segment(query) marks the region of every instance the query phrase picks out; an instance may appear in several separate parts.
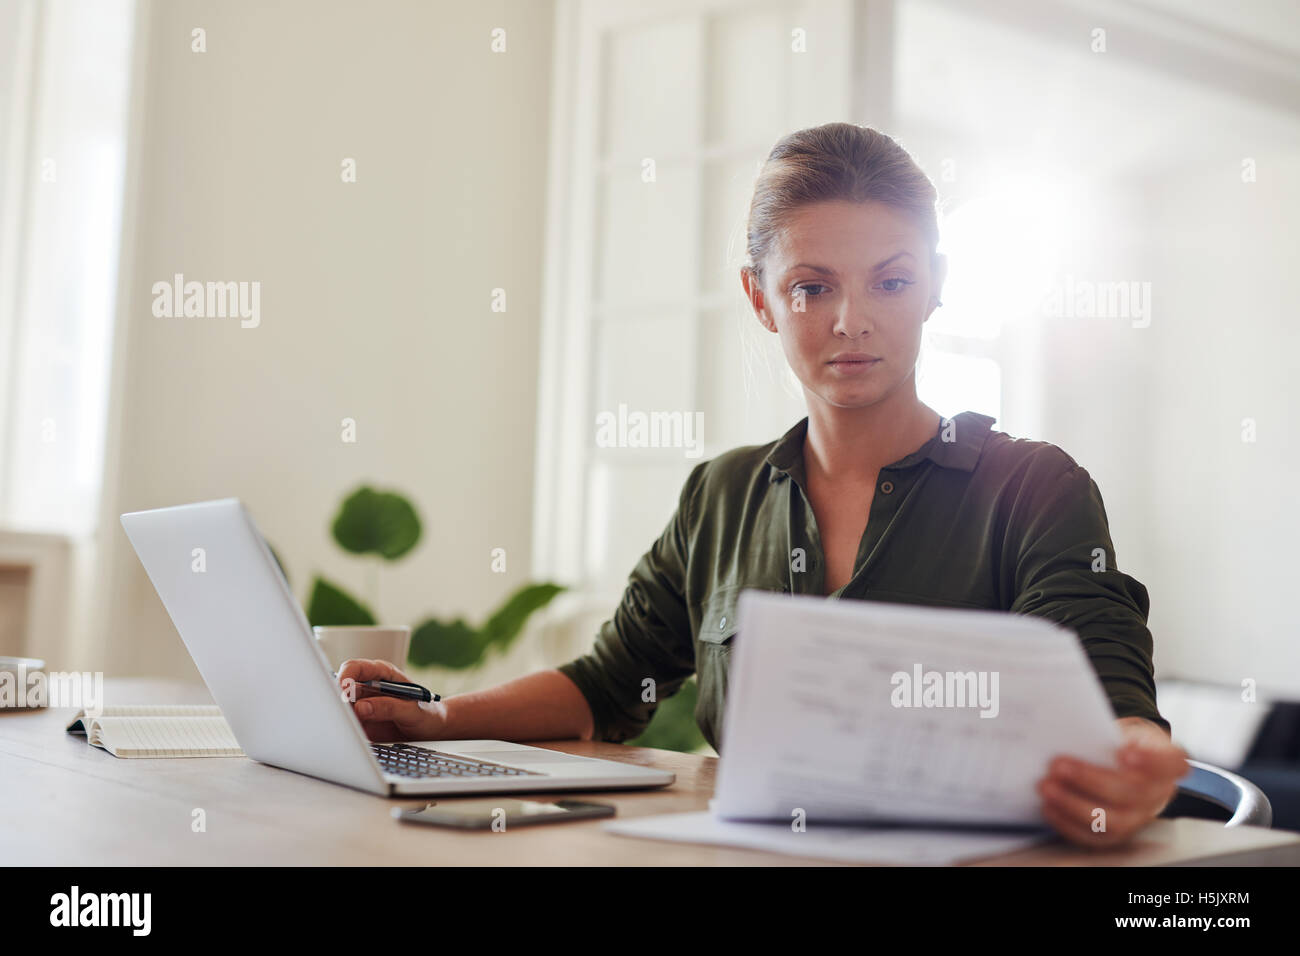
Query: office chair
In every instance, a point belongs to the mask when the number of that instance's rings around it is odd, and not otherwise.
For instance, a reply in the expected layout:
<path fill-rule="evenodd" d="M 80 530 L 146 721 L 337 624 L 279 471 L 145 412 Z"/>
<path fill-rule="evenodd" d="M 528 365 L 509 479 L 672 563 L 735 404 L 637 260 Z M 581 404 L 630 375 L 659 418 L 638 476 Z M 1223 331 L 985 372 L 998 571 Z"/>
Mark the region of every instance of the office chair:
<path fill-rule="evenodd" d="M 1251 825 L 1268 828 L 1272 825 L 1272 807 L 1267 797 L 1259 787 L 1244 778 L 1216 766 L 1189 759 L 1191 770 L 1179 783 L 1175 797 L 1161 813 L 1161 817 L 1193 817 L 1225 820 L 1225 826 Z"/>

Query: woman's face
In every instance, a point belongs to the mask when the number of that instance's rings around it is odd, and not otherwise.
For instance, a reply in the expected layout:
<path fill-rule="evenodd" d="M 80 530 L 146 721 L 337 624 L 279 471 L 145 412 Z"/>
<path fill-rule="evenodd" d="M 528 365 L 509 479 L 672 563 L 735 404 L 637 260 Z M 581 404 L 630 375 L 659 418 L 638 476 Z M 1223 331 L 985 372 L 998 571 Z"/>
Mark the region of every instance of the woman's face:
<path fill-rule="evenodd" d="M 793 212 L 768 252 L 761 290 L 746 270 L 741 280 L 760 321 L 770 331 L 778 333 L 789 364 L 802 383 L 809 402 L 815 396 L 831 406 L 851 409 L 876 404 L 902 386 L 915 395 L 911 382 L 920 347 L 922 326 L 937 303 L 945 266 L 943 257 L 932 263 L 930 249 L 915 221 L 907 214 L 877 202 L 828 201 L 801 206 Z"/>

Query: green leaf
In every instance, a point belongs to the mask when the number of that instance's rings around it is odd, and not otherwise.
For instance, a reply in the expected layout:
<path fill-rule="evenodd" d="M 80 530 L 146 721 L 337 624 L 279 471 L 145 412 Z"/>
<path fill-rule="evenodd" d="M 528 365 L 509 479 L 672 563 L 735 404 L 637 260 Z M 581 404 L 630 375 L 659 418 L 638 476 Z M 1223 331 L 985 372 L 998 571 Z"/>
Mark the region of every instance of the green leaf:
<path fill-rule="evenodd" d="M 562 586 L 551 583 L 537 583 L 523 586 L 515 592 L 489 617 L 482 628 L 487 644 L 501 652 L 505 651 L 522 630 L 528 618 L 536 611 L 548 604 L 556 595 L 566 589 Z"/>
<path fill-rule="evenodd" d="M 408 500 L 398 494 L 376 491 L 363 485 L 343 502 L 332 526 L 333 536 L 340 546 L 350 552 L 358 554 L 376 553 L 388 560 L 394 560 L 411 550 L 420 539 L 421 525 L 414 508 Z"/>
<path fill-rule="evenodd" d="M 413 630 L 408 660 L 413 666 L 438 666 L 456 669 L 466 669 L 480 665 L 490 650 L 504 651 L 521 632 L 529 616 L 548 603 L 565 588 L 551 583 L 524 585 L 506 600 L 481 628 L 475 628 L 459 618 L 449 623 L 431 617 Z"/>
<path fill-rule="evenodd" d="M 412 633 L 408 661 L 415 666 L 438 666 L 454 669 L 465 669 L 473 667 L 480 663 L 487 649 L 487 643 L 481 632 L 470 627 L 464 620 L 459 618 L 449 623 L 431 618 L 418 625 Z"/>
<path fill-rule="evenodd" d="M 698 686 L 693 678 L 684 683 L 676 694 L 660 702 L 653 718 L 643 733 L 636 738 L 626 741 L 628 745 L 650 747 L 681 752 L 694 752 L 703 746 L 706 742 L 696 722 L 694 714 L 698 697 Z"/>
<path fill-rule="evenodd" d="M 308 605 L 307 616 L 311 626 L 372 626 L 377 622 L 370 610 L 336 586 L 318 576 L 314 581 Z"/>

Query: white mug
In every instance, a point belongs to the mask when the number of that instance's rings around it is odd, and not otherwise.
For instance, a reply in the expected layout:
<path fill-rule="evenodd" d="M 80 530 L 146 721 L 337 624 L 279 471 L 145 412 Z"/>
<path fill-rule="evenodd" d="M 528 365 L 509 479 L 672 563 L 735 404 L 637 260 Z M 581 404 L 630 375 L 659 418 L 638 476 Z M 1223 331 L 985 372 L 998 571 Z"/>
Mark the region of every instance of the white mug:
<path fill-rule="evenodd" d="M 351 659 L 369 659 L 386 660 L 400 669 L 405 670 L 411 635 L 411 630 L 408 625 L 394 626 L 317 626 L 313 628 L 314 634 L 332 669 L 336 672 L 344 661 Z"/>

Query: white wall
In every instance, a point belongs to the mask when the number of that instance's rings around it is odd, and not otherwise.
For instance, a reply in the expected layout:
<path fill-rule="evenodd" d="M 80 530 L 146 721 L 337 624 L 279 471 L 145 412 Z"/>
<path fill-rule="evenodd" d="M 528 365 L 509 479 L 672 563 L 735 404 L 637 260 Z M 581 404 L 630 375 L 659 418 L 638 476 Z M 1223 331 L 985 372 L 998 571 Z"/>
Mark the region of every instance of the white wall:
<path fill-rule="evenodd" d="M 109 446 L 108 514 L 230 495 L 242 497 L 284 561 L 300 600 L 317 570 L 365 597 L 369 580 L 361 562 L 340 552 L 327 531 L 339 500 L 360 482 L 401 490 L 416 501 L 426 534 L 416 551 L 378 574 L 382 620 L 413 624 L 427 614 L 479 618 L 529 576 L 538 338 L 553 12 L 551 3 L 166 2 L 152 4 L 135 254 L 126 314 L 122 316 L 123 378 L 117 384 L 119 438 Z M 117 673 L 195 676 L 188 655 L 115 520 L 107 524 L 97 575 L 103 594 L 77 664 Z M 151 285 L 178 272 L 193 280 L 261 281 L 261 325 L 247 330 L 232 319 L 154 318 Z M 490 572 L 489 550 L 507 549 L 508 574 Z M 507 29 L 507 53 L 488 51 L 493 27 Z M 490 312 L 491 289 L 507 289 L 507 313 Z M 357 183 L 340 182 L 343 157 L 357 160 Z M 342 443 L 340 420 L 356 419 L 358 442 Z M 194 27 L 206 29 L 207 53 L 190 52 Z"/>
<path fill-rule="evenodd" d="M 1222 159 L 1151 181 L 1149 191 L 1154 236 L 1161 237 L 1151 251 L 1156 307 L 1150 332 L 1159 357 L 1141 414 L 1150 434 L 1150 516 L 1152 628 L 1164 636 L 1163 669 L 1179 676 L 1234 684 L 1253 677 L 1262 693 L 1300 695 L 1300 647 L 1294 639 L 1300 510 L 1296 505 L 1295 479 L 1300 473 L 1300 443 L 1294 427 L 1300 331 L 1296 321 L 1300 243 L 1293 218 L 1300 205 L 1300 149 L 1280 150 L 1227 138 L 1217 151 Z M 1259 175 L 1255 183 L 1241 182 L 1240 159 L 1253 156 Z M 1257 441 L 1242 441 L 1242 420 L 1257 421 Z"/>
<path fill-rule="evenodd" d="M 1112 195 L 1106 209 L 1093 210 L 1103 241 L 1069 263 L 1077 278 L 1151 283 L 1151 325 L 1136 329 L 1128 319 L 1043 319 L 1041 365 L 1044 378 L 1040 438 L 1056 442 L 1091 472 L 1103 493 L 1119 565 L 1148 588 L 1157 675 L 1238 685 L 1244 678 L 1256 679 L 1261 694 L 1300 695 L 1300 649 L 1292 639 L 1296 541 L 1300 539 L 1300 514 L 1295 506 L 1294 477 L 1300 474 L 1300 444 L 1291 426 L 1300 335 L 1289 303 L 1299 292 L 1294 265 L 1300 257 L 1300 241 L 1289 219 L 1300 203 L 1300 151 L 1266 147 L 1255 152 L 1259 181 L 1244 184 L 1232 145 L 1225 142 L 1181 166 L 1153 173 Z M 1242 423 L 1247 417 L 1257 420 L 1257 441 L 1244 442 Z"/>

